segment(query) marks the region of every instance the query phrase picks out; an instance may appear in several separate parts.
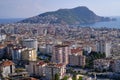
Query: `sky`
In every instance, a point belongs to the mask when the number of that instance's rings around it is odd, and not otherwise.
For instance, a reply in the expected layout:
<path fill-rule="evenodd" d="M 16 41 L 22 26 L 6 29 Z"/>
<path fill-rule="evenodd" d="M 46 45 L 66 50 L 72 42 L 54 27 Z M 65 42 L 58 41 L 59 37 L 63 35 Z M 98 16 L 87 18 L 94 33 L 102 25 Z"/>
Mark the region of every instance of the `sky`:
<path fill-rule="evenodd" d="M 120 16 L 120 0 L 0 0 L 0 18 L 26 18 L 38 15 L 39 14 L 50 11 L 54 11 L 63 8 L 61 9 L 68 8 L 72 8 L 80 6 L 85 6 L 87 7 L 98 15 L 101 16 Z"/>

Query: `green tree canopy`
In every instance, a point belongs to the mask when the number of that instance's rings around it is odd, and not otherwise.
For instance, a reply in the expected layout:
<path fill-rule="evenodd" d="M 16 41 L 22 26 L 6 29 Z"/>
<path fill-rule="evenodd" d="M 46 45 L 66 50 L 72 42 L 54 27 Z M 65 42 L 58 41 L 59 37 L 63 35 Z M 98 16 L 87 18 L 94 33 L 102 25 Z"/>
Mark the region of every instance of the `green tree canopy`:
<path fill-rule="evenodd" d="M 60 78 L 59 74 L 55 74 L 55 80 L 60 80 Z"/>
<path fill-rule="evenodd" d="M 68 78 L 68 76 L 63 76 L 65 77 L 61 80 L 67 80 Z"/>
<path fill-rule="evenodd" d="M 78 80 L 82 80 L 82 77 L 80 75 Z"/>

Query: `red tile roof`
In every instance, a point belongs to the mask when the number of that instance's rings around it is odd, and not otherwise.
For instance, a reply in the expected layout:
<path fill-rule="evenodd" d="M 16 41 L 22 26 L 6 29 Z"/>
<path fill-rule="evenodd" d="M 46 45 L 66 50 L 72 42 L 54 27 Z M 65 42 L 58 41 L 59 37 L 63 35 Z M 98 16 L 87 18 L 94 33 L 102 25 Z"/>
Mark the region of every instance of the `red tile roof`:
<path fill-rule="evenodd" d="M 48 66 L 51 67 L 61 67 L 65 64 L 61 63 L 57 64 L 58 63 L 49 63 Z"/>
<path fill-rule="evenodd" d="M 45 62 L 41 61 L 40 60 L 37 64 L 37 66 L 41 66 L 45 64 Z"/>
<path fill-rule="evenodd" d="M 59 63 L 61 64 L 56 64 L 57 67 L 61 67 L 65 64 Z"/>
<path fill-rule="evenodd" d="M 4 62 L 0 63 L 0 66 L 4 66 L 4 67 L 12 65 L 13 65 L 15 64 L 11 61 L 9 60 L 7 61 L 2 61 Z"/>
<path fill-rule="evenodd" d="M 82 51 L 83 50 L 79 47 L 77 48 L 71 49 L 71 53 L 77 53 Z"/>

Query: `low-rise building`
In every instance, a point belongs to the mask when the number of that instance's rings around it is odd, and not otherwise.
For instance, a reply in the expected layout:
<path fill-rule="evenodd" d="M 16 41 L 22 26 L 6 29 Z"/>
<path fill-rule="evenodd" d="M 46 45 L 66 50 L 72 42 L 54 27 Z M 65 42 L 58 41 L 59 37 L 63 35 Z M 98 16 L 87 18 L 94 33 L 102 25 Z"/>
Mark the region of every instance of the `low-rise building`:
<path fill-rule="evenodd" d="M 13 77 L 12 80 L 40 80 L 32 77 Z"/>
<path fill-rule="evenodd" d="M 110 66 L 110 64 L 111 60 L 107 59 L 96 59 L 98 60 L 94 60 L 94 69 L 98 71 L 109 70 Z"/>
<path fill-rule="evenodd" d="M 79 80 L 96 80 L 88 76 L 78 74 L 77 76 L 76 74 L 76 79 Z M 72 77 L 74 76 L 72 76 L 67 79 L 68 80 L 73 80 Z"/>
<path fill-rule="evenodd" d="M 5 61 L 0 62 L 0 72 L 3 72 L 0 74 L 4 77 L 8 77 L 9 74 L 15 73 L 15 65 L 12 61 L 8 60 L 3 60 Z"/>
<path fill-rule="evenodd" d="M 78 74 L 79 75 L 76 75 L 77 80 L 78 79 L 85 80 L 94 80 L 92 78 L 87 76 Z"/>
<path fill-rule="evenodd" d="M 120 73 L 120 59 L 116 59 L 113 61 L 112 68 L 113 72 L 115 72 Z"/>

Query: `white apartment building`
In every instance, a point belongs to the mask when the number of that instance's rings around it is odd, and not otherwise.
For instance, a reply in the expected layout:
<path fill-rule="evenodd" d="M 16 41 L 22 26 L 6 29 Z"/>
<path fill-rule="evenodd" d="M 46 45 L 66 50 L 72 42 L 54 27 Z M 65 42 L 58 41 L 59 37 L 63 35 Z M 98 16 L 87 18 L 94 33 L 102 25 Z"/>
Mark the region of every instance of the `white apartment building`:
<path fill-rule="evenodd" d="M 66 68 L 65 70 L 66 66 L 65 65 L 60 63 L 61 64 L 54 63 L 50 63 L 48 64 L 47 65 L 45 69 L 45 74 L 46 78 L 51 79 L 49 80 L 54 80 L 55 76 L 55 74 L 59 74 L 61 80 L 63 78 L 66 73 Z"/>

